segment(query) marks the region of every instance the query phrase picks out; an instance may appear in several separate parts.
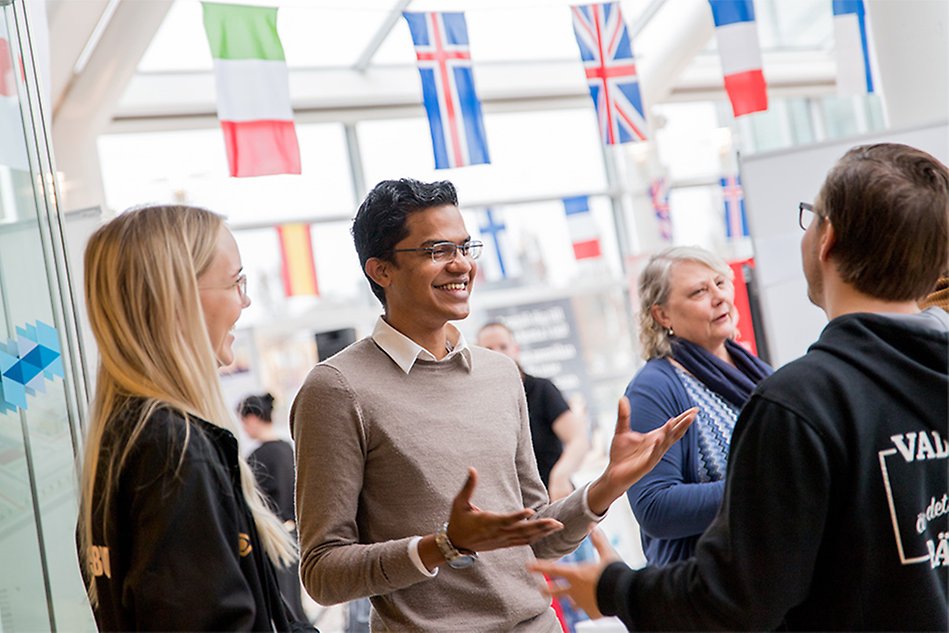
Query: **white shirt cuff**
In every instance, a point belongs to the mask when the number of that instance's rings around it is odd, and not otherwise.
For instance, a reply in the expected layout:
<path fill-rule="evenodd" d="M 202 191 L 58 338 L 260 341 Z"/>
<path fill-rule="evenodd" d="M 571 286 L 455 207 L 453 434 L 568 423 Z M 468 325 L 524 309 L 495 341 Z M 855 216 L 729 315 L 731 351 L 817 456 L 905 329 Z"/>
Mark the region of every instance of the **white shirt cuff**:
<path fill-rule="evenodd" d="M 601 515 L 597 515 L 592 512 L 589 505 L 588 498 L 590 484 L 588 483 L 584 488 L 582 494 L 582 509 L 586 516 L 593 521 L 598 522 L 602 521 L 605 517 L 607 513 L 605 512 Z"/>
<path fill-rule="evenodd" d="M 422 561 L 419 552 L 419 544 L 422 539 L 422 536 L 415 536 L 408 543 L 408 554 L 416 568 L 428 577 L 435 577 L 439 571 L 437 567 L 434 572 L 428 570 Z M 588 509 L 587 512 L 589 514 Z"/>

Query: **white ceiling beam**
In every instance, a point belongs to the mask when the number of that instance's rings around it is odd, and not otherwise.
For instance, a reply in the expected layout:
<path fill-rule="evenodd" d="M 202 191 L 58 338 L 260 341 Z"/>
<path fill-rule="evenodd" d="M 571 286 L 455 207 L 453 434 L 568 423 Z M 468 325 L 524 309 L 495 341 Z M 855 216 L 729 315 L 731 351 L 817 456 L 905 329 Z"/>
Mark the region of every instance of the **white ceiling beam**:
<path fill-rule="evenodd" d="M 403 11 L 409 6 L 412 0 L 398 0 L 357 60 L 353 67 L 356 70 L 362 72 L 369 68 L 372 60 L 376 53 L 385 41 L 394 27 L 402 16 Z"/>
<path fill-rule="evenodd" d="M 73 71 L 80 56 L 93 34 L 105 10 L 109 4 L 109 0 L 49 0 L 47 7 L 50 40 L 54 45 L 50 47 L 51 100 L 53 113 L 58 109 L 67 87 L 73 78 Z"/>
<path fill-rule="evenodd" d="M 130 0 L 119 0 L 110 19 L 103 29 L 83 68 L 68 83 L 53 120 L 53 142 L 57 167 L 64 175 L 63 196 L 66 210 L 104 205 L 104 196 L 96 144 L 97 137 L 109 124 L 130 80 L 134 75 L 139 62 L 172 5 L 174 0 L 149 0 L 145 2 Z"/>

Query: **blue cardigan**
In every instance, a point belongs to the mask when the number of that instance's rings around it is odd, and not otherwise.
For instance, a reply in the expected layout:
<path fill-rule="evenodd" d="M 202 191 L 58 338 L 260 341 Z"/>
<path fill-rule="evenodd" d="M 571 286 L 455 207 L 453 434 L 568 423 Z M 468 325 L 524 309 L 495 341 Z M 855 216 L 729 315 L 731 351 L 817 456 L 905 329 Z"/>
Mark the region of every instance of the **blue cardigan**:
<path fill-rule="evenodd" d="M 724 480 L 699 484 L 697 472 L 698 462 L 697 431 L 693 423 L 681 440 L 671 447 L 655 468 L 627 491 L 629 502 L 640 527 L 643 547 L 649 566 L 661 566 L 691 557 L 698 539 L 715 517 L 723 498 Z M 670 362 L 665 359 L 654 359 L 647 362 L 627 387 L 626 396 L 631 402 L 631 429 L 645 433 L 662 425 L 670 418 L 695 405 L 687 393 Z"/>

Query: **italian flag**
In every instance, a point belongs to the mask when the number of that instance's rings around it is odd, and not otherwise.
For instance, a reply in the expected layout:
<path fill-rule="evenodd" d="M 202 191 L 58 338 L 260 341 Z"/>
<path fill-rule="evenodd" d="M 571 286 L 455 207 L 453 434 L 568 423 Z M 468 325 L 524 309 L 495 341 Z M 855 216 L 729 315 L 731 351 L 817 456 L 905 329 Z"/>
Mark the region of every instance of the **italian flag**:
<path fill-rule="evenodd" d="M 301 163 L 290 101 L 288 71 L 282 46 L 276 28 L 277 8 L 209 3 L 203 3 L 203 19 L 214 63 L 219 118 L 223 131 L 231 176 L 238 177 L 301 173 Z"/>

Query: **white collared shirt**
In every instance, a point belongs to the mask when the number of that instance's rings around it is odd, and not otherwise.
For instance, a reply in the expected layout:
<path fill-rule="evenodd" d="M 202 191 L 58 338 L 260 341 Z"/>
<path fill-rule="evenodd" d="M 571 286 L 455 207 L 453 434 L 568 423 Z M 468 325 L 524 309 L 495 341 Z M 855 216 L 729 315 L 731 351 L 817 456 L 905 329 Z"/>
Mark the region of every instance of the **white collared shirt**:
<path fill-rule="evenodd" d="M 428 361 L 443 362 L 451 359 L 458 354 L 462 356 L 469 371 L 471 367 L 471 352 L 463 334 L 454 325 L 447 323 L 446 349 L 449 353 L 440 361 L 431 352 L 397 330 L 389 324 L 380 316 L 377 321 L 371 336 L 373 341 L 400 367 L 404 373 L 408 374 L 418 358 Z M 453 344 L 452 338 L 456 339 Z"/>

